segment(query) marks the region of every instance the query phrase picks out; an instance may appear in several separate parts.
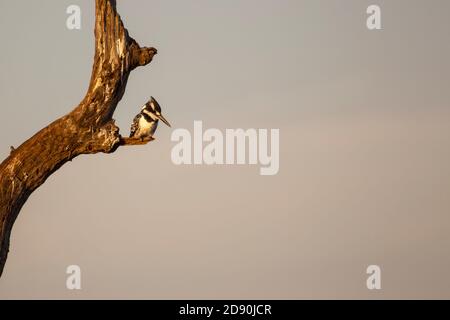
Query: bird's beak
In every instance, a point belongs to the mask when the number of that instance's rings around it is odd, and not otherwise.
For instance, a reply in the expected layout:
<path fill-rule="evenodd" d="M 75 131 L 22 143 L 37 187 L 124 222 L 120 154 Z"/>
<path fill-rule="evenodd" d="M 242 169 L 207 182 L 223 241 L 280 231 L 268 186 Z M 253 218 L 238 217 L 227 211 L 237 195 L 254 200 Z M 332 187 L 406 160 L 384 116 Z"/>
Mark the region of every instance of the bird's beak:
<path fill-rule="evenodd" d="M 159 119 L 163 122 L 169 127 L 171 127 L 170 123 L 166 120 L 162 114 L 158 115 L 157 114 L 158 119 Z"/>

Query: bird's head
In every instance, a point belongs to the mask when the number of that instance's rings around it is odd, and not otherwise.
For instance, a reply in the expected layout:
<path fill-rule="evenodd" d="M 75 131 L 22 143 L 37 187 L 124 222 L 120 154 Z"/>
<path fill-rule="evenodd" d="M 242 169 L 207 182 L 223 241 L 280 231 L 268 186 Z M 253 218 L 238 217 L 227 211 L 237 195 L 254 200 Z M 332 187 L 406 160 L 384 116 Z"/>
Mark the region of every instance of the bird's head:
<path fill-rule="evenodd" d="M 151 97 L 151 100 L 145 104 L 142 110 L 145 113 L 149 116 L 154 120 L 160 120 L 166 124 L 167 126 L 171 127 L 170 123 L 165 119 L 161 112 L 161 108 L 159 104 L 156 100 L 155 98 Z"/>

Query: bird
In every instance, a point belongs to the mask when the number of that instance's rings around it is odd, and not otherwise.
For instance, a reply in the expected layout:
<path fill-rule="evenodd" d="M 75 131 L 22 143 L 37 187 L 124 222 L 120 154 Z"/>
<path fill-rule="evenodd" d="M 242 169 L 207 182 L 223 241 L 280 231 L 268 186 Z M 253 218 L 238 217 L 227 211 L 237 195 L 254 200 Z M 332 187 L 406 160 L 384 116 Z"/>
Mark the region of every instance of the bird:
<path fill-rule="evenodd" d="M 139 139 L 142 141 L 147 140 L 152 140 L 155 132 L 157 128 L 159 119 L 169 127 L 171 127 L 170 123 L 167 121 L 161 113 L 161 108 L 159 104 L 154 97 L 151 97 L 151 100 L 145 104 L 142 108 L 141 112 L 134 118 L 131 128 L 130 138 L 134 138 Z"/>

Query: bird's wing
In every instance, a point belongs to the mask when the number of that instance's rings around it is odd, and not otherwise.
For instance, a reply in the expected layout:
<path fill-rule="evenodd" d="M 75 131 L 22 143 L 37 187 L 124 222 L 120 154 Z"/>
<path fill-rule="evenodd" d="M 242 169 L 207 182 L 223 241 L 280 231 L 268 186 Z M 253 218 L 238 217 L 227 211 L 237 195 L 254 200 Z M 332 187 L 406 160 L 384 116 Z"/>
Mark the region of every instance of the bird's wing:
<path fill-rule="evenodd" d="M 131 127 L 130 138 L 134 137 L 134 136 L 137 131 L 139 127 L 139 123 L 142 116 L 142 115 L 140 112 L 134 119 L 132 124 Z"/>

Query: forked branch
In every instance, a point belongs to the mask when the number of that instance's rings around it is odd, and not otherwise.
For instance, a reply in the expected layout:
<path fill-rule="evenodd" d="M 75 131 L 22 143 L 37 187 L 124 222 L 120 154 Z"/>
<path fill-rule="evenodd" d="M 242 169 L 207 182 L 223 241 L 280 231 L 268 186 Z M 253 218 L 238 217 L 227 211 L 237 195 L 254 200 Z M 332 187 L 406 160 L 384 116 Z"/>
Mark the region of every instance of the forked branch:
<path fill-rule="evenodd" d="M 55 121 L 37 133 L 10 154 L 0 165 L 0 277 L 8 255 L 11 230 L 16 219 L 22 207 L 32 192 L 44 183 L 48 177 L 67 162 L 82 154 L 109 153 L 114 152 L 118 147 L 126 145 L 142 145 L 147 143 L 151 140 L 144 141 L 121 137 L 113 119 L 113 114 L 124 93 L 130 72 L 140 66 L 144 66 L 150 63 L 158 51 L 154 48 L 140 47 L 138 43 L 130 36 L 117 12 L 115 0 L 95 0 L 96 21 L 95 26 L 95 54 L 92 74 L 89 87 L 85 97 L 75 109 L 65 116 Z"/>

